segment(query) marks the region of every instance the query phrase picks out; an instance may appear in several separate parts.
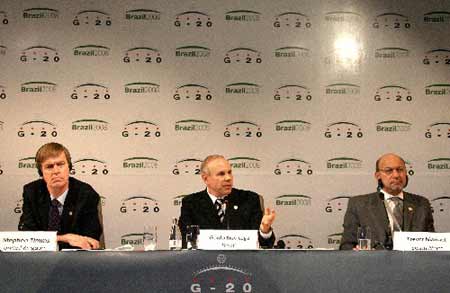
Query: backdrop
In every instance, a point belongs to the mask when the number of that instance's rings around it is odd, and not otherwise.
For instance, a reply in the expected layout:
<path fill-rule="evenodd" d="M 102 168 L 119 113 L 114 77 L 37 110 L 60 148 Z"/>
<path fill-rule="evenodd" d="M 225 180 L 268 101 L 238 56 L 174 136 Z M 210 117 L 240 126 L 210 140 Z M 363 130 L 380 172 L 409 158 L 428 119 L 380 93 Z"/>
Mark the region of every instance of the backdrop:
<path fill-rule="evenodd" d="M 109 248 L 128 243 L 140 246 L 144 224 L 158 224 L 160 250 L 167 248 L 171 217 L 178 217 L 182 196 L 205 188 L 199 175 L 199 163 L 208 154 L 218 153 L 228 157 L 234 169 L 236 187 L 253 190 L 264 196 L 266 204 L 277 211 L 275 233 L 291 247 L 315 248 L 320 247 L 338 248 L 348 197 L 375 191 L 376 182 L 373 176 L 376 159 L 385 152 L 396 152 L 406 160 L 410 180 L 407 191 L 424 195 L 431 200 L 437 231 L 449 231 L 450 115 L 450 4 L 446 1 L 236 1 L 201 0 L 195 1 L 23 1 L 3 0 L 0 7 L 0 230 L 16 230 L 22 204 L 22 185 L 38 178 L 34 162 L 35 151 L 45 142 L 56 141 L 68 146 L 73 158 L 73 176 L 92 185 L 102 196 L 106 243 Z"/>

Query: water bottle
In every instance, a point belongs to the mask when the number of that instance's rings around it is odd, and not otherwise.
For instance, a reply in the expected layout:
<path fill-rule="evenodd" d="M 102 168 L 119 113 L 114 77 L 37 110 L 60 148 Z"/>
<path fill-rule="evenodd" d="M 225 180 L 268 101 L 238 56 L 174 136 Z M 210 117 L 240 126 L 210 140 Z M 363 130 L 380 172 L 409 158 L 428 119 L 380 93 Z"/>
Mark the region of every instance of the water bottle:
<path fill-rule="evenodd" d="M 169 241 L 169 249 L 172 250 L 181 250 L 182 246 L 182 237 L 181 232 L 178 226 L 178 222 L 177 218 L 172 218 L 172 224 L 170 232 Z"/>

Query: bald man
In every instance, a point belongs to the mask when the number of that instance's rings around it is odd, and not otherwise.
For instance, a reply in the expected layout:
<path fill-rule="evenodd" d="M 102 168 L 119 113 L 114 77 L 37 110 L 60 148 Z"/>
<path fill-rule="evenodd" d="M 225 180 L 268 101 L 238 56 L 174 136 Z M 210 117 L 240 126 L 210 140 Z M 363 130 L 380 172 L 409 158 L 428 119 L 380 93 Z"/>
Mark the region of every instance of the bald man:
<path fill-rule="evenodd" d="M 434 223 L 431 209 L 429 201 L 424 197 L 406 192 L 403 190 L 407 184 L 408 180 L 405 162 L 401 157 L 392 153 L 381 156 L 376 163 L 376 171 L 374 176 L 378 183 L 378 191 L 370 194 L 362 195 L 353 197 L 349 200 L 343 226 L 344 230 L 340 246 L 341 250 L 359 249 L 357 241 L 357 228 L 365 226 L 370 228 L 372 249 L 392 249 L 392 236 L 395 231 L 434 232 Z"/>
<path fill-rule="evenodd" d="M 273 247 L 275 237 L 272 229 L 272 225 L 275 219 L 275 210 L 266 208 L 263 212 L 259 195 L 251 191 L 237 189 L 233 188 L 233 178 L 232 169 L 228 161 L 222 155 L 210 155 L 201 163 L 201 177 L 206 186 L 204 190 L 187 196 L 182 200 L 181 213 L 179 222 L 179 226 L 183 236 L 183 247 L 186 247 L 185 238 L 187 225 L 199 225 L 201 229 L 223 229 L 246 230 L 259 230 L 259 241 L 260 247 L 267 248 Z M 216 203 L 221 201 L 221 205 Z"/>

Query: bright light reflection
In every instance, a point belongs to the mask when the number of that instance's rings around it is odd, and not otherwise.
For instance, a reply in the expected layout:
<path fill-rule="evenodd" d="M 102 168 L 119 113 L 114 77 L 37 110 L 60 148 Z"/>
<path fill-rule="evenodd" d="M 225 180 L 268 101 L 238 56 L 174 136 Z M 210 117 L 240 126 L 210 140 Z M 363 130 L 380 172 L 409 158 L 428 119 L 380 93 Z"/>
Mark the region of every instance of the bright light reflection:
<path fill-rule="evenodd" d="M 343 35 L 338 37 L 335 41 L 334 45 L 336 56 L 340 63 L 344 66 L 348 66 L 357 64 L 360 60 L 361 56 L 361 46 L 359 42 L 352 36 L 348 35 Z"/>

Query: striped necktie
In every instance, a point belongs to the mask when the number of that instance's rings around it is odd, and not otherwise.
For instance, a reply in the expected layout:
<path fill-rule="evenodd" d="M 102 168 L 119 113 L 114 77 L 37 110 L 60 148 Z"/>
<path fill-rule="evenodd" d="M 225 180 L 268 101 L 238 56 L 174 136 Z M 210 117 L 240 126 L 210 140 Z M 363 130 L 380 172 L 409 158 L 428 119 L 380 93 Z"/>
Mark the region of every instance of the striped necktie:
<path fill-rule="evenodd" d="M 49 212 L 49 218 L 48 227 L 48 231 L 59 231 L 61 219 L 61 217 L 59 213 L 59 209 L 58 209 L 61 205 L 61 204 L 57 199 L 53 199 L 51 202 Z"/>
<path fill-rule="evenodd" d="M 403 229 L 403 201 L 401 198 L 395 196 L 390 198 L 390 199 L 394 204 L 393 213 L 394 221 L 393 230 L 396 231 L 402 231 Z"/>
<path fill-rule="evenodd" d="M 225 200 L 217 198 L 215 202 L 215 206 L 217 211 L 217 214 L 219 218 L 221 223 L 223 223 L 224 218 L 225 214 L 225 212 L 223 208 L 224 201 Z"/>

